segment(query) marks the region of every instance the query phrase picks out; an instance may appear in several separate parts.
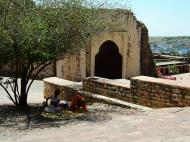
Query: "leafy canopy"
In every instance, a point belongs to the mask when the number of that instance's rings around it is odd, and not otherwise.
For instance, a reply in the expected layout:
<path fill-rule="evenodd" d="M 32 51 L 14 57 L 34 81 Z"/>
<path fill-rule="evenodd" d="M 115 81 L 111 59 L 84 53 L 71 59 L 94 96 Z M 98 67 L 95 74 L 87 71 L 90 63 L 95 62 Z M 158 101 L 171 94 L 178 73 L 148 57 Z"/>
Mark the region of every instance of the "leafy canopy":
<path fill-rule="evenodd" d="M 6 87 L 0 77 L 0 85 L 6 92 L 8 96 L 14 103 L 16 105 L 27 106 L 27 95 L 34 80 L 41 71 L 49 64 L 60 59 L 66 55 L 77 51 L 82 47 L 84 47 L 85 43 L 89 40 L 92 35 L 96 35 L 103 32 L 122 30 L 120 23 L 121 20 L 125 21 L 127 10 L 119 9 L 108 9 L 101 5 L 95 1 L 86 0 L 37 0 L 37 2 L 30 0 L 0 0 L 0 58 L 0 65 L 5 65 L 9 64 L 11 66 L 11 70 L 14 71 L 13 76 L 11 81 L 6 82 Z M 14 96 L 7 90 L 7 86 L 11 87 Z M 21 78 L 21 85 L 19 86 L 18 78 Z"/>

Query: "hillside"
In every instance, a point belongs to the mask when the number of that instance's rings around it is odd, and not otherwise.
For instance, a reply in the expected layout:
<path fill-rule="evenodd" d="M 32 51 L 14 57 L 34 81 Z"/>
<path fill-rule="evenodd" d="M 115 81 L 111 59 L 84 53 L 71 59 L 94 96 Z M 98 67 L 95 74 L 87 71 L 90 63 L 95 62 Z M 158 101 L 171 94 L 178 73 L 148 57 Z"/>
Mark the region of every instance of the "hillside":
<path fill-rule="evenodd" d="M 174 55 L 182 55 L 189 56 L 190 54 L 190 36 L 183 36 L 179 37 L 150 37 L 149 40 L 151 48 L 154 54 L 155 53 L 167 54 Z"/>

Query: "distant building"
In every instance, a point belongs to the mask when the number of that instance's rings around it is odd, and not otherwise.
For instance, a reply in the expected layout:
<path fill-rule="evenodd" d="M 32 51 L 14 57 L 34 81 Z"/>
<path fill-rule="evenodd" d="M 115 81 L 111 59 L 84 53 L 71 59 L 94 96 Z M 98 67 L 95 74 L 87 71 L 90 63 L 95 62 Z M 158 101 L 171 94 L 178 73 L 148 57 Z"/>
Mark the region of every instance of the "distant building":
<path fill-rule="evenodd" d="M 160 68 L 161 73 L 165 74 L 166 75 L 172 74 L 172 68 L 175 69 L 178 74 L 182 73 L 186 73 L 190 72 L 190 59 L 187 57 L 176 56 L 162 55 L 156 55 L 155 54 L 154 59 L 156 66 L 156 68 Z"/>

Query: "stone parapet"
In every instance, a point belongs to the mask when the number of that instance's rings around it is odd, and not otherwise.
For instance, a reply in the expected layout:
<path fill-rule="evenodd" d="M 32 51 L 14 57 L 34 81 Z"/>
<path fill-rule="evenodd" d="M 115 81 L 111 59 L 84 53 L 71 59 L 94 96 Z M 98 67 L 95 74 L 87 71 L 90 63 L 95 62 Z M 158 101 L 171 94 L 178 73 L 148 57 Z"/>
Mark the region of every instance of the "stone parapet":
<path fill-rule="evenodd" d="M 133 103 L 134 103 L 150 107 L 154 108 L 171 107 L 179 107 L 190 106 L 190 83 L 188 84 L 184 84 L 184 83 L 171 80 L 161 79 L 149 77 L 141 76 L 137 77 L 132 78 L 131 83 L 131 92 L 133 99 Z"/>
<path fill-rule="evenodd" d="M 125 101 L 130 102 L 132 102 L 132 97 L 130 91 L 130 84 L 124 83 L 121 82 L 108 79 L 96 77 L 92 77 L 85 79 L 83 82 L 83 89 L 84 91 L 93 93 L 98 94 L 109 97 L 114 98 Z"/>
<path fill-rule="evenodd" d="M 79 83 L 71 81 L 60 79 L 55 77 L 44 79 L 44 97 L 46 98 L 49 96 L 53 95 L 55 90 L 59 88 L 61 95 L 61 99 L 64 100 L 70 101 L 73 96 L 78 92 L 79 94 L 84 96 L 90 101 L 101 101 L 91 96 L 95 94 L 112 98 L 144 106 L 153 108 L 174 107 L 179 107 L 190 106 L 190 83 L 186 84 L 179 81 L 170 80 L 154 78 L 150 77 L 142 76 L 138 76 L 140 77 L 135 77 L 131 79 L 131 83 L 126 80 L 122 81 L 106 79 L 104 78 L 94 77 L 86 78 L 83 82 Z"/>
<path fill-rule="evenodd" d="M 74 94 L 75 96 L 77 92 L 82 89 L 82 83 L 76 82 L 65 80 L 55 77 L 50 77 L 52 78 L 47 78 L 43 80 L 44 82 L 44 98 L 46 98 L 54 94 L 54 92 L 57 88 L 59 90 L 61 95 L 60 99 L 63 100 L 65 100 L 70 101 Z"/>

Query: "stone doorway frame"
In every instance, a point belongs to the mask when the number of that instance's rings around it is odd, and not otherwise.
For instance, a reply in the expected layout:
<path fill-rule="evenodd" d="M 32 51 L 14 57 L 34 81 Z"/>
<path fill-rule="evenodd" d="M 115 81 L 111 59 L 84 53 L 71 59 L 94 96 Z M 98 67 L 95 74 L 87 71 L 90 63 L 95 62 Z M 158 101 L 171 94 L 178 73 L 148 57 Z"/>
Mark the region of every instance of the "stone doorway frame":
<path fill-rule="evenodd" d="M 127 38 L 127 32 L 112 32 L 108 33 L 104 33 L 98 36 L 92 38 L 90 44 L 87 48 L 86 59 L 86 73 L 87 77 L 91 76 L 95 76 L 95 57 L 97 53 L 98 55 L 99 49 L 103 43 L 107 41 L 111 41 L 115 43 L 117 45 L 119 52 L 119 53 L 122 57 L 122 78 L 126 78 L 127 59 L 127 54 L 128 42 L 126 36 Z"/>

